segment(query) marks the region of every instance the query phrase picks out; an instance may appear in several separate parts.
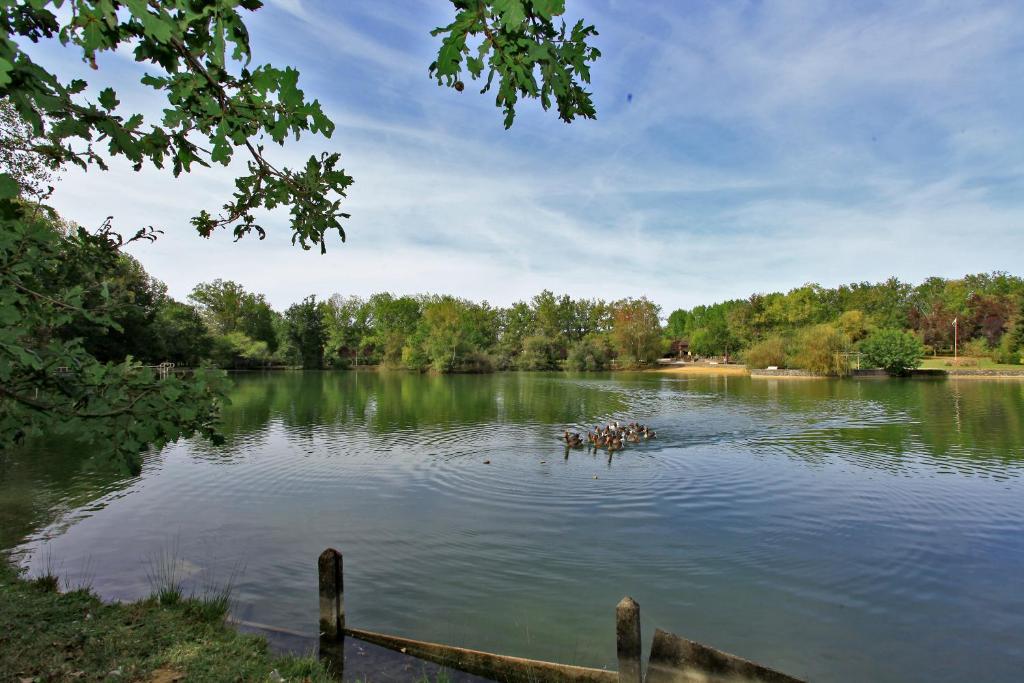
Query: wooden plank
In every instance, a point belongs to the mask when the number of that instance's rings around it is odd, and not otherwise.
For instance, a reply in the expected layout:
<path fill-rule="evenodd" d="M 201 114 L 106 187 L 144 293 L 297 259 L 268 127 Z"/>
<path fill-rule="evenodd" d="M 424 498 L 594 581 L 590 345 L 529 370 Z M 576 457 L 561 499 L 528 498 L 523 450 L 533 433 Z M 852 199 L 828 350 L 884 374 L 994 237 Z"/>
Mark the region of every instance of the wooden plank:
<path fill-rule="evenodd" d="M 742 683 L 804 683 L 802 680 L 758 664 L 661 630 L 656 630 L 648 663 L 645 683 Z"/>
<path fill-rule="evenodd" d="M 618 674 L 613 671 L 575 666 L 509 656 L 403 638 L 359 629 L 344 628 L 344 634 L 443 666 L 505 683 L 618 683 Z"/>

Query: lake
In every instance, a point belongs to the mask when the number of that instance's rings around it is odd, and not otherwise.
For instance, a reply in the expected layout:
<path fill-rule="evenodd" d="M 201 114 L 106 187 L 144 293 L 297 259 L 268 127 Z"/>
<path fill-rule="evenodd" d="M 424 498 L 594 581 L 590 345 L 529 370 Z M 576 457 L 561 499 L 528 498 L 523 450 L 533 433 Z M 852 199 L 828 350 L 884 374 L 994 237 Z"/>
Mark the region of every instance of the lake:
<path fill-rule="evenodd" d="M 514 374 L 439 376 L 365 372 L 240 374 L 224 416 L 225 446 L 190 439 L 146 455 L 139 477 L 87 457 L 88 449 L 68 444 L 36 446 L 0 459 L 0 546 L 15 547 L 34 572 L 51 567 L 72 585 L 87 583 L 107 599 L 134 599 L 149 593 L 154 569 L 171 556 L 190 591 L 233 582 L 237 618 L 314 634 L 317 614 L 315 557 L 332 545 L 345 555 L 346 612 L 351 626 L 505 653 L 596 666 L 615 667 L 614 606 L 626 594 L 640 602 L 646 645 L 656 626 L 815 681 L 1018 681 L 1024 664 L 1024 382 L 933 380 L 773 380 L 657 374 Z M 613 455 L 564 450 L 561 433 L 613 420 L 652 424 L 658 438 Z"/>

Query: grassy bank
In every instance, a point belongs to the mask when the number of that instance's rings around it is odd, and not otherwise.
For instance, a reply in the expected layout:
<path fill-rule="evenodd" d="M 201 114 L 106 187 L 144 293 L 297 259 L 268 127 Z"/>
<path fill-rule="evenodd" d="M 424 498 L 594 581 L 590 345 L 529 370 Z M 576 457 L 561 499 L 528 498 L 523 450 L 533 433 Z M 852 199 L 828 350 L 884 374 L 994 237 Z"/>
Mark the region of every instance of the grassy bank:
<path fill-rule="evenodd" d="M 172 592 L 130 604 L 107 604 L 85 589 L 60 593 L 57 578 L 25 579 L 0 556 L 0 681 L 79 681 L 102 680 L 141 681 L 201 681 L 278 680 L 272 672 L 289 681 L 332 681 L 327 671 L 316 659 L 272 656 L 264 638 L 239 633 L 225 623 L 228 604 L 222 596 L 207 600 L 186 598 Z"/>
<path fill-rule="evenodd" d="M 939 369 L 949 371 L 960 369 L 969 370 L 1002 370 L 1015 373 L 1024 372 L 1024 365 L 1012 364 L 1000 364 L 987 357 L 962 357 L 956 358 L 939 356 L 941 357 L 928 357 L 921 362 L 920 369 Z"/>
<path fill-rule="evenodd" d="M 682 375 L 727 376 L 744 376 L 749 374 L 749 370 L 743 365 L 737 365 L 733 364 L 727 365 L 723 364 L 717 365 L 695 365 L 666 365 L 652 368 L 651 371 L 662 373 Z"/>

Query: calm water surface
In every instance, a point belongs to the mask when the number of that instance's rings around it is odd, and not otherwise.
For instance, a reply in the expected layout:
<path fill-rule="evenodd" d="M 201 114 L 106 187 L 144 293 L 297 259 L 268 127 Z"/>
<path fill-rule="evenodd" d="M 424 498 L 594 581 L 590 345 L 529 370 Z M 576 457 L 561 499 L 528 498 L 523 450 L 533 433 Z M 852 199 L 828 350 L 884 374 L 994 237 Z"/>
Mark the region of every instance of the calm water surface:
<path fill-rule="evenodd" d="M 81 447 L 38 447 L 0 461 L 0 546 L 17 548 L 34 572 L 50 566 L 72 583 L 88 582 L 108 599 L 147 595 L 153 566 L 162 555 L 174 554 L 188 586 L 196 590 L 234 578 L 238 618 L 313 633 L 317 611 L 314 558 L 326 545 L 345 553 L 346 606 L 350 625 L 513 654 L 600 666 L 614 666 L 613 606 L 627 593 L 641 603 L 646 643 L 656 626 L 818 681 L 1017 681 L 1024 666 L 1024 381 L 784 381 L 646 375 L 516 375 L 445 377 L 363 373 L 240 375 L 225 420 L 226 446 L 187 440 L 147 456 L 140 477 L 83 458 Z M 611 421 L 636 419 L 656 426 L 659 439 L 613 456 L 564 451 L 559 436 L 564 426 Z"/>

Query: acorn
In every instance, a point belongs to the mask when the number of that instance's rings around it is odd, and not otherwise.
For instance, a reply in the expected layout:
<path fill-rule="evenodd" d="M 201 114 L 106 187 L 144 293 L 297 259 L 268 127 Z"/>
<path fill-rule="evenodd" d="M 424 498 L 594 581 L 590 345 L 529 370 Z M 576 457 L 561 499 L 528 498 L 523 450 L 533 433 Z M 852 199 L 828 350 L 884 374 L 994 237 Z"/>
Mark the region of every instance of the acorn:
<path fill-rule="evenodd" d="M 464 89 L 464 84 L 461 80 L 457 80 L 454 85 L 454 87 L 458 92 L 462 92 Z"/>

